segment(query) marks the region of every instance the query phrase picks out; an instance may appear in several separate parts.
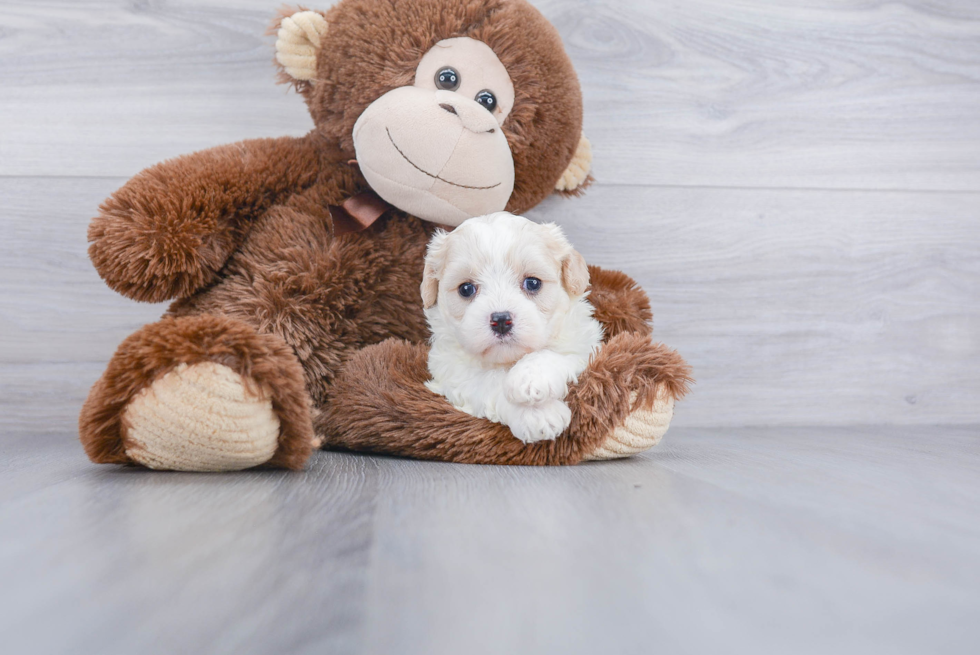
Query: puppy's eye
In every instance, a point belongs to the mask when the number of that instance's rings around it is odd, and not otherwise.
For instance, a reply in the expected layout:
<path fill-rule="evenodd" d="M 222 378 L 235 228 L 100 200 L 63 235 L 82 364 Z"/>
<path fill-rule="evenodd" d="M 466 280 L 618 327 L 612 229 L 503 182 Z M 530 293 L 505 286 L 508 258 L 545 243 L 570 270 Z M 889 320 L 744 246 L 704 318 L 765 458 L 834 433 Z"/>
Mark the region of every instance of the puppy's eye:
<path fill-rule="evenodd" d="M 474 284 L 469 282 L 465 282 L 458 287 L 458 291 L 459 295 L 465 298 L 471 297 L 475 294 L 477 290 Z"/>
<path fill-rule="evenodd" d="M 533 294 L 537 292 L 541 289 L 542 283 L 540 279 L 533 277 L 528 277 L 523 280 L 522 288 L 529 293 Z"/>
<path fill-rule="evenodd" d="M 460 75 L 453 67 L 444 67 L 437 72 L 435 78 L 435 83 L 437 88 L 445 90 L 454 91 L 460 86 Z"/>

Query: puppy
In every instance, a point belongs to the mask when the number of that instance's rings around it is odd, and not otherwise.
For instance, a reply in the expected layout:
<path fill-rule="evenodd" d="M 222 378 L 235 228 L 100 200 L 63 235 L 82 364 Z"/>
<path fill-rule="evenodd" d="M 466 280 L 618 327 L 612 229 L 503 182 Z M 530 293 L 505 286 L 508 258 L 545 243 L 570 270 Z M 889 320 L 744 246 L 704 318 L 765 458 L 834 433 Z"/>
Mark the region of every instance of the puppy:
<path fill-rule="evenodd" d="M 504 211 L 467 220 L 451 232 L 438 231 L 428 246 L 421 288 L 423 304 L 432 335 L 428 365 L 432 379 L 426 385 L 466 413 L 508 425 L 515 437 L 527 443 L 558 437 L 570 423 L 570 411 L 564 401 L 570 382 L 574 383 L 602 342 L 602 329 L 585 297 L 590 280 L 586 263 L 555 224 L 537 224 Z"/>

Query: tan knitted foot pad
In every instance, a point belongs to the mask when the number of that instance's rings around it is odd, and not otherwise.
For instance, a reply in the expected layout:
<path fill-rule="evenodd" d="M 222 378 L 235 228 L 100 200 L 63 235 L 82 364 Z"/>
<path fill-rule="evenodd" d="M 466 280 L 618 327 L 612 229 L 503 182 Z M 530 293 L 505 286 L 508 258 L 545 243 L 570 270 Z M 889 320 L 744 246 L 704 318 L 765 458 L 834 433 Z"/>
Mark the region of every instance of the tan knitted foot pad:
<path fill-rule="evenodd" d="M 226 366 L 207 362 L 191 365 L 181 364 L 142 391 L 129 403 L 124 412 L 126 454 L 134 461 L 153 469 L 189 471 L 225 471 L 246 469 L 267 462 L 276 451 L 280 426 L 267 391 L 256 395 L 245 388 L 241 376 Z"/>
<path fill-rule="evenodd" d="M 626 419 L 622 425 L 615 428 L 597 450 L 584 458 L 586 460 L 601 460 L 625 458 L 649 449 L 658 444 L 668 428 L 672 418 L 674 401 L 672 395 L 660 394 L 650 410 L 634 410 Z M 635 401 L 635 393 L 631 400 Z"/>

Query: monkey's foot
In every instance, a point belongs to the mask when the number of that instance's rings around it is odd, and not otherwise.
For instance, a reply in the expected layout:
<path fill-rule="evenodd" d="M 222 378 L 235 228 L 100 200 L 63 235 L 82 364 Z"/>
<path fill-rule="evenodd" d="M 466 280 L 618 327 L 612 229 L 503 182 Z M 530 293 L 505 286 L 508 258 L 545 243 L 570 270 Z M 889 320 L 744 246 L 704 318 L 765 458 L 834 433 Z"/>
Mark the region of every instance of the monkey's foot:
<path fill-rule="evenodd" d="M 125 454 L 133 461 L 152 469 L 225 471 L 245 469 L 263 464 L 271 459 L 278 445 L 280 422 L 272 407 L 271 395 L 268 389 L 247 389 L 244 379 L 228 367 L 212 362 L 191 365 L 181 364 L 138 393 L 124 410 L 123 421 L 127 433 Z"/>
<path fill-rule="evenodd" d="M 614 428 L 597 449 L 585 455 L 582 459 L 591 461 L 624 458 L 637 454 L 656 446 L 667 431 L 673 416 L 674 398 L 665 388 L 661 388 L 651 407 L 643 409 L 634 409 L 621 424 Z M 631 395 L 631 403 L 635 403 L 636 393 Z"/>
<path fill-rule="evenodd" d="M 241 322 L 223 317 L 205 315 L 164 319 L 141 329 L 121 344 L 101 379 L 93 387 L 80 415 L 80 436 L 88 455 L 94 462 L 136 464 L 156 469 L 191 471 L 220 471 L 239 470 L 263 465 L 287 468 L 302 468 L 316 444 L 313 439 L 309 402 L 301 367 L 291 349 L 275 335 L 259 334 Z"/>

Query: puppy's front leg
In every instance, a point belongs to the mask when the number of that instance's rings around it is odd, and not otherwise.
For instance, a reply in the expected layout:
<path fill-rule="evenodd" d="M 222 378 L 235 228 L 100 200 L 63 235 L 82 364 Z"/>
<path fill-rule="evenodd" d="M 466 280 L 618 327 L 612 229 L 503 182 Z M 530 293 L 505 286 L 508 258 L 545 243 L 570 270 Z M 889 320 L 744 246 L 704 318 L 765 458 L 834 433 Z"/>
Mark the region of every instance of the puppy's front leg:
<path fill-rule="evenodd" d="M 560 354 L 550 350 L 540 350 L 524 356 L 508 372 L 504 385 L 505 395 L 510 402 L 522 405 L 537 405 L 553 399 L 561 400 L 567 395 L 568 384 L 576 378 L 578 357 Z"/>
<path fill-rule="evenodd" d="M 509 427 L 514 436 L 525 443 L 533 443 L 538 441 L 555 439 L 570 425 L 571 413 L 567 405 L 561 400 L 551 399 L 535 405 L 518 404 L 512 403 L 502 397 L 497 404 L 497 412 L 502 422 Z"/>

